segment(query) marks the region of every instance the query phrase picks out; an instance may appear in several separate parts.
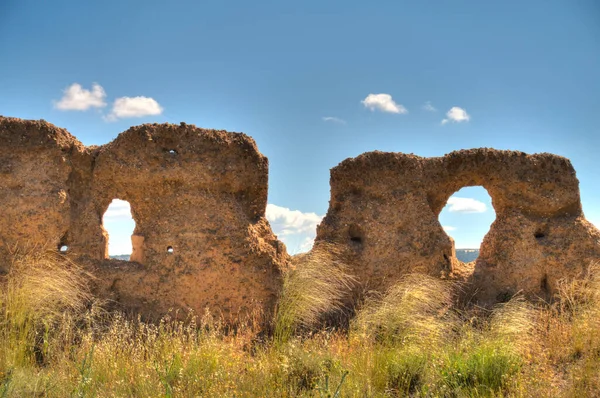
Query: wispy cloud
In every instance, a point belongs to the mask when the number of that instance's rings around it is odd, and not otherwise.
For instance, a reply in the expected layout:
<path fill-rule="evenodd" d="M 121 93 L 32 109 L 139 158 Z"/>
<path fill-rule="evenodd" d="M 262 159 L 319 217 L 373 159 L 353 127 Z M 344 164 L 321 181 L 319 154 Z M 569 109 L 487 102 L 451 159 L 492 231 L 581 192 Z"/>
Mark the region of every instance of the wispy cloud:
<path fill-rule="evenodd" d="M 447 232 L 456 230 L 456 227 L 450 226 L 442 226 L 443 230 Z"/>
<path fill-rule="evenodd" d="M 131 218 L 131 210 L 129 202 L 118 199 L 113 199 L 107 210 L 103 216 L 103 219 L 119 220 L 118 219 L 122 220 Z"/>
<path fill-rule="evenodd" d="M 343 119 L 331 116 L 325 116 L 327 117 L 322 117 L 322 120 L 326 122 L 329 122 L 337 124 L 342 124 L 344 125 L 348 123 L 344 120 Z"/>
<path fill-rule="evenodd" d="M 452 107 L 446 114 L 446 118 L 442 120 L 441 124 L 443 125 L 449 122 L 454 122 L 458 123 L 463 122 L 467 122 L 470 120 L 470 116 L 466 111 L 465 109 L 458 107 Z"/>
<path fill-rule="evenodd" d="M 448 200 L 447 204 L 449 205 L 448 212 L 465 213 L 481 213 L 486 212 L 487 208 L 486 204 L 482 202 L 472 198 L 467 198 L 451 196 Z"/>
<path fill-rule="evenodd" d="M 431 101 L 426 101 L 422 107 L 423 110 L 430 112 L 437 112 L 437 108 L 434 107 L 431 103 Z"/>
<path fill-rule="evenodd" d="M 372 111 L 378 110 L 383 112 L 400 114 L 404 114 L 408 113 L 407 109 L 402 105 L 395 102 L 390 94 L 381 93 L 379 94 L 370 94 L 363 100 L 361 102 L 364 106 Z"/>
<path fill-rule="evenodd" d="M 62 91 L 63 95 L 61 99 L 54 102 L 54 108 L 64 111 L 74 110 L 75 111 L 84 111 L 93 108 L 101 108 L 106 106 L 105 97 L 106 99 L 106 94 L 102 86 L 96 83 L 93 84 L 91 90 L 84 89 L 79 83 L 74 83 Z"/>
<path fill-rule="evenodd" d="M 154 115 L 160 115 L 163 111 L 163 109 L 155 99 L 148 97 L 138 96 L 136 97 L 123 97 L 117 98 L 114 102 L 111 112 L 106 116 L 106 120 L 110 121 L 114 121 L 118 119 L 140 117 Z"/>
<path fill-rule="evenodd" d="M 307 252 L 311 250 L 314 244 L 315 237 L 307 236 L 301 241 L 298 249 L 296 253 L 292 253 L 292 254 L 303 253 Z"/>
<path fill-rule="evenodd" d="M 266 217 L 270 224 L 274 232 L 280 240 L 284 242 L 292 254 L 310 250 L 316 235 L 316 227 L 321 221 L 323 217 L 313 212 L 304 213 L 298 210 L 293 210 L 272 204 L 268 204 L 266 210 Z"/>

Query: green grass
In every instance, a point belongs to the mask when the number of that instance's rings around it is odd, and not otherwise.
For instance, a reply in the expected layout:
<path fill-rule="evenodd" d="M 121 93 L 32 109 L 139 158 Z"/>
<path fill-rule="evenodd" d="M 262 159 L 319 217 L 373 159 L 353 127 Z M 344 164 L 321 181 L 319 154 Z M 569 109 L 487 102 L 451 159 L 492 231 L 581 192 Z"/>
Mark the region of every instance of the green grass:
<path fill-rule="evenodd" d="M 563 281 L 555 304 L 534 304 L 517 297 L 491 311 L 457 307 L 456 285 L 421 275 L 408 275 L 385 294 L 368 297 L 356 311 L 348 327 L 331 329 L 331 319 L 350 313 L 344 305 L 355 281 L 331 250 L 299 258 L 285 280 L 285 288 L 275 317 L 273 334 L 266 338 L 251 319 L 232 331 L 209 314 L 191 315 L 184 321 L 174 321 L 183 317 L 166 317 L 155 325 L 117 313 L 107 314 L 89 292 L 86 282 L 91 277 L 63 257 L 48 252 L 16 256 L 0 286 L 0 397 L 48 396 L 53 397 L 158 397 L 206 396 L 211 397 L 507 397 L 592 397 L 600 395 L 600 283 L 595 266 L 582 281 Z"/>

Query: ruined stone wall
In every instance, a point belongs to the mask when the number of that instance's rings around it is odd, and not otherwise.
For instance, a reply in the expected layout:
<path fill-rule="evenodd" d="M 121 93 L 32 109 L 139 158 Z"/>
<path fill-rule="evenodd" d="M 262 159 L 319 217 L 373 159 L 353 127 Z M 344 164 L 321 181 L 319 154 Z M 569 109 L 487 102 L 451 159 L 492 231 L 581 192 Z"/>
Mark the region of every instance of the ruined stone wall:
<path fill-rule="evenodd" d="M 144 125 L 131 128 L 99 150 L 94 167 L 92 192 L 96 214 L 104 214 L 113 198 L 129 201 L 135 222 L 133 260 L 137 260 L 149 270 L 138 279 L 126 278 L 127 271 L 117 285 L 118 291 L 128 295 L 128 301 L 154 300 L 162 313 L 170 303 L 179 303 L 198 309 L 207 308 L 226 314 L 251 311 L 257 302 L 273 307 L 281 286 L 280 267 L 284 265 L 287 256 L 284 246 L 276 240 L 264 216 L 267 202 L 268 160 L 258 152 L 253 140 L 245 135 L 197 128 L 183 125 Z"/>
<path fill-rule="evenodd" d="M 69 195 L 72 174 L 74 169 L 73 158 L 85 152 L 83 146 L 65 130 L 41 121 L 24 121 L 13 118 L 0 118 L 0 203 L 2 207 L 0 221 L 0 255 L 4 257 L 19 244 L 25 244 L 29 247 L 49 244 L 53 247 L 58 247 L 68 232 L 71 218 L 71 205 Z"/>
<path fill-rule="evenodd" d="M 200 313 L 206 308 L 231 320 L 255 310 L 271 313 L 282 286 L 281 273 L 289 261 L 284 245 L 275 238 L 264 216 L 267 202 L 268 163 L 251 138 L 242 134 L 196 128 L 192 125 L 148 124 L 131 128 L 106 145 L 87 148 L 69 133 L 46 122 L 0 117 L 0 274 L 7 270 L 11 251 L 18 247 L 68 247 L 67 255 L 83 265 L 94 275 L 96 294 L 146 315 L 160 315 L 172 308 L 191 308 Z M 548 298 L 555 292 L 558 279 L 580 277 L 591 261 L 600 260 L 600 232 L 583 218 L 576 174 L 568 159 L 548 154 L 529 155 L 520 152 L 479 149 L 454 152 L 436 159 L 396 153 L 371 152 L 344 161 L 331 171 L 331 198 L 328 213 L 318 228 L 314 250 L 322 250 L 333 242 L 360 282 L 357 291 L 384 290 L 407 273 L 419 272 L 468 282 L 483 305 L 504 299 L 521 290 L 527 295 Z M 453 241 L 444 231 L 437 218 L 450 196 L 464 186 L 483 186 L 491 196 L 496 218 L 482 244 L 477 262 L 465 265 L 456 259 Z M 107 259 L 107 234 L 101 220 L 111 201 L 116 198 L 129 201 L 136 226 L 132 240 L 134 249 L 131 262 Z"/>
<path fill-rule="evenodd" d="M 344 249 L 344 255 L 361 283 L 357 290 L 384 290 L 407 273 L 417 272 L 468 281 L 480 303 L 490 303 L 507 298 L 520 291 L 529 296 L 550 297 L 555 291 L 559 278 L 575 278 L 581 276 L 591 261 L 600 260 L 600 232 L 585 219 L 581 207 L 578 184 L 573 167 L 567 159 L 549 154 L 530 155 L 520 152 L 477 149 L 454 152 L 440 158 L 425 158 L 397 153 L 370 152 L 344 161 L 331 171 L 331 198 L 328 213 L 318 228 L 314 250 L 319 250 L 321 242 L 333 242 Z M 482 244 L 480 254 L 475 264 L 463 264 L 456 259 L 453 240 L 445 233 L 437 218 L 451 194 L 466 186 L 483 186 L 491 196 L 496 218 Z"/>
<path fill-rule="evenodd" d="M 68 246 L 68 256 L 87 266 L 94 275 L 97 294 L 148 315 L 160 315 L 172 308 L 191 308 L 200 314 L 207 308 L 230 319 L 255 311 L 272 312 L 281 287 L 281 271 L 288 261 L 285 246 L 277 240 L 264 216 L 267 202 L 268 160 L 258 152 L 254 140 L 243 134 L 201 129 L 191 125 L 154 124 L 134 127 L 121 134 L 111 143 L 98 147 L 85 147 L 67 132 L 42 121 L 27 121 L 0 117 L 0 197 L 3 207 L 0 223 L 0 256 L 3 264 L 7 264 L 10 252 L 15 245 L 44 245 L 57 249 L 62 245 Z M 132 239 L 134 250 L 131 262 L 108 260 L 107 235 L 102 226 L 102 216 L 114 198 L 129 201 L 136 226 Z"/>

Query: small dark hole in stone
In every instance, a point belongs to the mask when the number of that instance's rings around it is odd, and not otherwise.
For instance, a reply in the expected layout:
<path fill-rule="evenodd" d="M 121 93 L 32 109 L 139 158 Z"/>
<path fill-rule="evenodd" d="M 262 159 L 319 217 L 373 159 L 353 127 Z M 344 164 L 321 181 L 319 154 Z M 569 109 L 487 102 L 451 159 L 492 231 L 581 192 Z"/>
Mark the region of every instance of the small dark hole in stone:
<path fill-rule="evenodd" d="M 452 266 L 452 263 L 448 255 L 447 254 L 443 254 L 443 257 L 445 261 L 445 265 L 446 270 L 451 270 Z"/>
<path fill-rule="evenodd" d="M 172 246 L 168 246 L 167 249 L 167 253 L 173 253 L 174 251 Z"/>
<path fill-rule="evenodd" d="M 361 195 L 362 193 L 362 188 L 354 186 L 354 187 L 351 188 L 351 193 L 355 195 Z"/>
<path fill-rule="evenodd" d="M 536 231 L 534 235 L 535 238 L 537 239 L 541 239 L 546 237 L 546 234 L 544 232 L 540 231 Z"/>
<path fill-rule="evenodd" d="M 549 293 L 549 289 L 547 275 L 544 275 L 541 281 L 540 282 L 540 289 L 545 293 Z"/>
<path fill-rule="evenodd" d="M 356 245 L 362 245 L 363 241 L 363 237 L 364 235 L 362 230 L 358 225 L 354 224 L 351 224 L 348 230 L 348 234 L 351 242 Z"/>
<path fill-rule="evenodd" d="M 500 303 L 504 303 L 510 301 L 510 300 L 513 296 L 512 292 L 508 291 L 503 291 L 505 292 L 501 292 L 497 295 L 496 300 Z"/>

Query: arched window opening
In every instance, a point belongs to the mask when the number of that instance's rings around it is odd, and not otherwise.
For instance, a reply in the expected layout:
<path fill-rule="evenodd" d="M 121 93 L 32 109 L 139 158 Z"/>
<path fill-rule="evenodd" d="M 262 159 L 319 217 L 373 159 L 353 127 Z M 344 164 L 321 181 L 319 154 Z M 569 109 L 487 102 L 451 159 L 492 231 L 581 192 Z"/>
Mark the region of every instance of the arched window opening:
<path fill-rule="evenodd" d="M 126 201 L 118 199 L 114 199 L 109 206 L 103 217 L 103 225 L 108 234 L 108 254 L 110 258 L 129 261 L 132 251 L 132 237 L 135 227 L 135 222 L 132 218 L 130 204 Z"/>
<path fill-rule="evenodd" d="M 446 205 L 441 212 L 439 216 L 439 220 L 446 233 L 455 240 L 456 256 L 461 262 L 469 262 L 473 261 L 478 257 L 481 244 L 496 216 L 495 212 L 492 206 L 491 199 L 486 190 L 480 186 L 475 187 L 465 187 L 454 193 L 448 200 Z"/>

